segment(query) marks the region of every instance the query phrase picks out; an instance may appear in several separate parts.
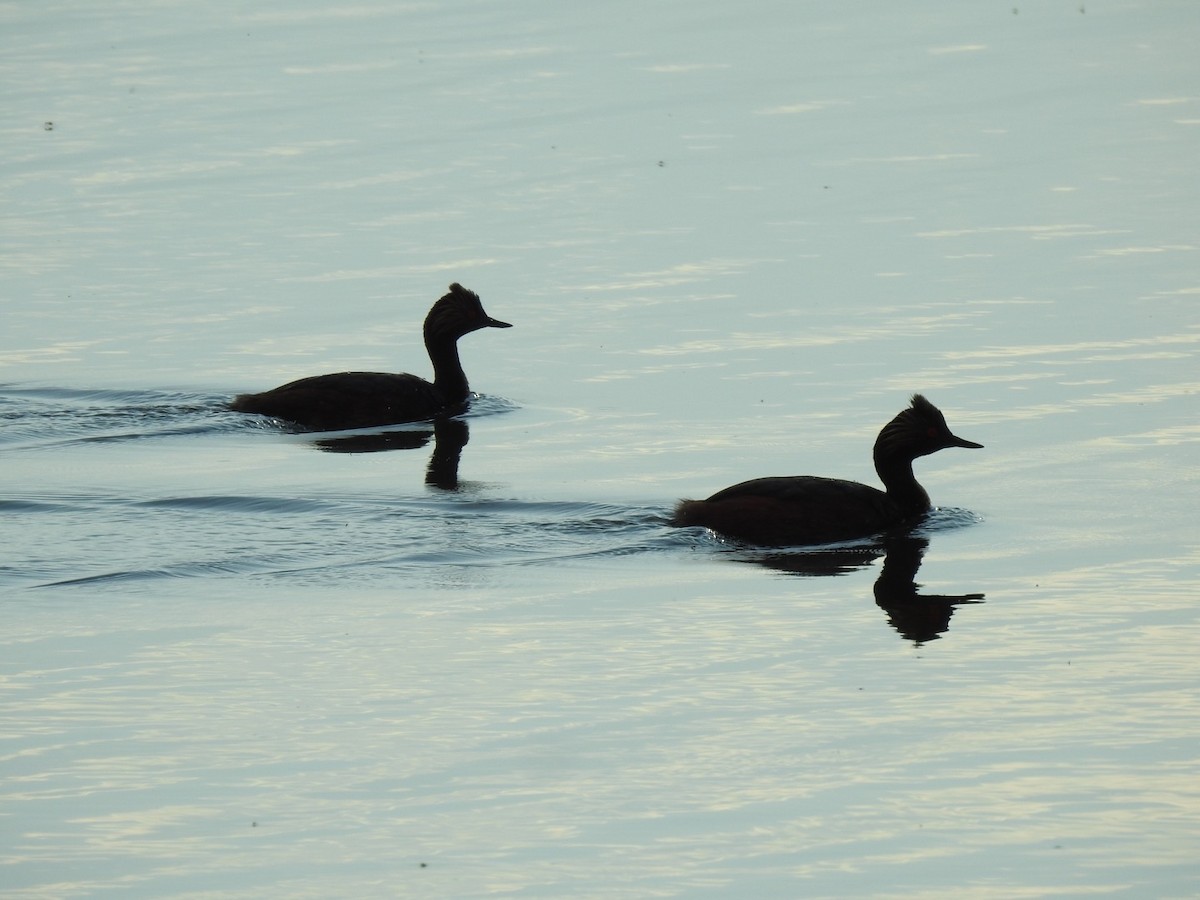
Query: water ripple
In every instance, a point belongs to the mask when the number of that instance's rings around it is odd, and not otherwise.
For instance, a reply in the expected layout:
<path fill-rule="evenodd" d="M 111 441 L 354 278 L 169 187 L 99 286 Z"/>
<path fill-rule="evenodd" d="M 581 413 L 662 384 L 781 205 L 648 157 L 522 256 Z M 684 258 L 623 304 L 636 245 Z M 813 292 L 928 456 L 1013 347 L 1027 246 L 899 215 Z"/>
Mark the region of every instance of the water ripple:
<path fill-rule="evenodd" d="M 0 384 L 0 444 L 15 448 L 49 448 L 72 444 L 127 442 L 170 437 L 257 431 L 296 433 L 297 429 L 277 420 L 235 413 L 228 409 L 229 395 L 180 391 L 136 390 L 101 390 L 48 387 L 35 388 Z M 468 411 L 458 418 L 467 419 L 503 414 L 519 408 L 515 402 L 499 396 L 474 394 Z M 430 426 L 428 422 L 346 432 L 347 437 L 369 444 L 369 438 Z M 371 449 L 389 449 L 386 438 L 379 437 Z"/>

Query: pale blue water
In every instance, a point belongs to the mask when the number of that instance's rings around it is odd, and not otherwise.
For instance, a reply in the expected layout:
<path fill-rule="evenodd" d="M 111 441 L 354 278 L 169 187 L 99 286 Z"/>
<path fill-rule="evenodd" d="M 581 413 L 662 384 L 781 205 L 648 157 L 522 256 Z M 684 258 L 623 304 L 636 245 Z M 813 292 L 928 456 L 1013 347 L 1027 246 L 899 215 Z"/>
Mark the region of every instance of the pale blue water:
<path fill-rule="evenodd" d="M 1197 526 L 1200 146 L 1200 13 L 1191 3 L 1005 4 L 674 3 L 369 5 L 45 3 L 0 9 L 0 267 L 0 609 L 0 892 L 7 896 L 1188 897 L 1196 893 L 1200 823 L 1200 530 Z M 981 451 L 945 451 L 916 465 L 939 510 L 908 540 L 804 553 L 757 552 L 663 524 L 673 502 L 763 474 L 823 474 L 872 482 L 870 444 L 913 391 L 925 392 Z M 342 368 L 428 372 L 418 327 L 430 304 L 457 279 L 514 329 L 468 335 L 461 350 L 478 402 L 457 428 L 406 427 L 384 436 L 303 436 L 223 409 L 231 395 Z"/>

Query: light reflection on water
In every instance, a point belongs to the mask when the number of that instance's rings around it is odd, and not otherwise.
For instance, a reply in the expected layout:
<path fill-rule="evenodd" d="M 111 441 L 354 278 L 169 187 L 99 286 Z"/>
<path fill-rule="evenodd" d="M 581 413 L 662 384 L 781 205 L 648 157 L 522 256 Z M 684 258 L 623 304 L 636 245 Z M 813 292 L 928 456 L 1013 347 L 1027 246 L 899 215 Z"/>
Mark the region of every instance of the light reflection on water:
<path fill-rule="evenodd" d="M 995 897 L 1064 893 L 1186 897 L 1197 879 L 1196 508 L 1196 127 L 1191 7 L 1172 4 L 1050 9 L 904 6 L 860 16 L 840 3 L 773 7 L 540 5 L 535 15 L 492 4 L 335 8 L 79 8 L 68 0 L 11 11 L 5 30 L 4 317 L 0 346 L 2 689 L 0 889 L 19 895 L 473 896 L 486 894 Z M 672 503 L 757 475 L 813 473 L 874 482 L 869 448 L 879 428 L 919 389 L 986 451 L 917 463 L 938 510 L 915 534 L 819 550 L 768 553 L 663 524 Z M 426 371 L 417 328 L 429 301 L 457 279 L 515 326 L 505 343 L 463 346 L 477 401 L 464 420 L 367 434 L 305 435 L 223 409 L 227 397 L 302 374 L 351 368 Z"/>

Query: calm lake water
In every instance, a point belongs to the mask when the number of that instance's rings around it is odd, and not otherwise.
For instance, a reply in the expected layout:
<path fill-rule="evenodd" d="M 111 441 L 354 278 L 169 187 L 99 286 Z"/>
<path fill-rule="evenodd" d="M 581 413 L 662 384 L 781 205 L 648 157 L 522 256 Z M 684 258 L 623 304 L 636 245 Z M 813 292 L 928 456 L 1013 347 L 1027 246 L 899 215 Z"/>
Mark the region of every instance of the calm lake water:
<path fill-rule="evenodd" d="M 1190 1 L 1012 4 L 777 2 L 336 4 L 45 0 L 1 8 L 0 329 L 0 894 L 13 897 L 885 897 L 890 898 L 1195 897 L 1200 875 L 1200 527 L 1197 523 L 1200 365 L 1200 8 Z M 916 390 L 940 405 L 955 432 L 986 447 L 921 459 L 916 470 L 939 508 L 912 536 L 845 547 L 772 554 L 664 525 L 672 504 L 760 474 L 822 474 L 873 482 L 871 442 Z M 478 401 L 461 421 L 370 435 L 302 435 L 224 409 L 231 395 L 342 368 L 428 373 L 419 322 L 452 280 L 474 289 L 511 330 L 468 335 L 461 349 Z"/>

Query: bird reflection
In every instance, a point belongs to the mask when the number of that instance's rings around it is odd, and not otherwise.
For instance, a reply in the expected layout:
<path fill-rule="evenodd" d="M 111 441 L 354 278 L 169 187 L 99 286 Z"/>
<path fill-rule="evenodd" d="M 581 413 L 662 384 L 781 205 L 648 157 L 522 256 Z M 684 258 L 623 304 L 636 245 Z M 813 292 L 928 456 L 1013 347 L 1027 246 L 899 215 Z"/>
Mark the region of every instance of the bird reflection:
<path fill-rule="evenodd" d="M 985 596 L 982 592 L 957 595 L 921 594 L 915 578 L 928 544 L 927 539 L 910 535 L 900 535 L 885 541 L 885 556 L 880 574 L 873 587 L 877 605 L 887 613 L 889 622 L 902 636 L 918 645 L 937 639 L 949 629 L 949 623 L 956 606 L 982 602 Z"/>
<path fill-rule="evenodd" d="M 818 576 L 843 575 L 864 568 L 882 555 L 883 559 L 881 571 L 874 585 L 874 597 L 877 604 L 887 615 L 889 623 L 900 635 L 918 646 L 937 639 L 949 629 L 950 620 L 957 606 L 982 602 L 985 596 L 982 592 L 957 595 L 921 594 L 915 578 L 929 543 L 927 538 L 909 533 L 886 535 L 880 542 L 858 547 L 824 551 L 799 552 L 755 557 L 753 561 L 770 568 L 796 575 Z"/>
<path fill-rule="evenodd" d="M 458 471 L 462 451 L 469 439 L 469 429 L 466 421 L 454 418 L 436 419 L 430 428 L 408 429 L 317 440 L 313 444 L 323 451 L 338 453 L 369 453 L 396 450 L 411 450 L 423 448 L 433 439 L 434 445 L 426 473 L 425 484 L 449 491 L 457 490 L 459 486 Z"/>

